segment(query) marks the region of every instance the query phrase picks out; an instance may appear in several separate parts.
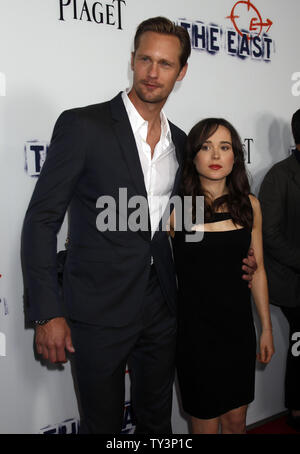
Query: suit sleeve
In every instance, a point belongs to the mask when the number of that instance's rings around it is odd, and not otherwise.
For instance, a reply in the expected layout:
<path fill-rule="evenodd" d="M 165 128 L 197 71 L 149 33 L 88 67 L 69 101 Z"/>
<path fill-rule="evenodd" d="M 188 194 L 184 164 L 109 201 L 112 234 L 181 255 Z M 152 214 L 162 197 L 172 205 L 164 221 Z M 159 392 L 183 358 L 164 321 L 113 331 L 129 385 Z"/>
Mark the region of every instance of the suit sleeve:
<path fill-rule="evenodd" d="M 261 204 L 263 219 L 263 231 L 264 247 L 268 254 L 275 260 L 285 266 L 290 268 L 300 274 L 300 248 L 290 243 L 284 232 L 284 229 L 286 212 L 285 208 L 287 192 L 287 183 L 288 175 L 281 169 L 277 167 L 270 170 L 266 176 L 260 188 L 259 197 Z"/>
<path fill-rule="evenodd" d="M 85 149 L 82 141 L 84 124 L 80 121 L 76 112 L 71 110 L 62 113 L 55 125 L 49 149 L 25 216 L 22 234 L 22 243 L 21 250 L 25 295 L 25 309 L 27 305 L 29 320 L 41 320 L 64 315 L 57 277 L 56 255 L 57 251 L 57 234 L 63 222 L 66 211 L 84 167 L 85 157 Z"/>

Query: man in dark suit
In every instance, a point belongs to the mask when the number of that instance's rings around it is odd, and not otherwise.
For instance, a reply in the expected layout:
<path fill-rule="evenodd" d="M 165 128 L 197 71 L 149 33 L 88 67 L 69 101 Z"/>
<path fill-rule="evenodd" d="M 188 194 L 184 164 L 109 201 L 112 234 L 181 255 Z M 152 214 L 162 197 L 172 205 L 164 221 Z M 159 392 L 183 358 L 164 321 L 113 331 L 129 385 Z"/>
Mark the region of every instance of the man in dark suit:
<path fill-rule="evenodd" d="M 270 302 L 275 305 L 280 306 L 290 325 L 290 344 L 287 358 L 285 390 L 285 405 L 290 411 L 288 422 L 300 431 L 300 359 L 294 345 L 300 330 L 300 202 L 300 109 L 292 116 L 292 130 L 296 146 L 291 156 L 275 164 L 266 175 L 261 186 L 259 196 L 263 217 L 263 229 L 265 260 L 265 265 L 267 273 L 269 286 Z"/>
<path fill-rule="evenodd" d="M 27 307 L 30 319 L 36 321 L 36 344 L 38 353 L 52 362 L 65 362 L 67 351 L 73 353 L 82 409 L 81 433 L 119 433 L 122 427 L 125 365 L 129 364 L 131 381 L 131 399 L 137 423 L 137 433 L 171 433 L 172 388 L 174 373 L 174 360 L 176 325 L 176 277 L 167 233 L 159 227 L 160 219 L 159 212 L 165 210 L 165 204 L 157 205 L 157 197 L 167 201 L 178 190 L 186 135 L 182 131 L 166 119 L 162 109 L 176 82 L 184 79 L 191 48 L 188 32 L 164 18 L 153 18 L 143 22 L 137 29 L 132 57 L 133 85 L 129 93 L 123 92 L 109 102 L 63 112 L 56 124 L 47 157 L 34 191 L 24 222 L 22 250 Z M 64 272 L 62 301 L 57 281 L 56 237 L 69 207 L 69 243 Z M 121 188 L 126 189 L 126 202 L 138 196 L 146 201 L 149 216 L 146 229 L 124 228 L 133 213 L 130 205 L 125 209 L 119 198 Z M 107 196 L 116 203 L 114 213 L 118 222 L 117 228 L 104 229 L 101 214 L 108 208 L 102 200 Z"/>

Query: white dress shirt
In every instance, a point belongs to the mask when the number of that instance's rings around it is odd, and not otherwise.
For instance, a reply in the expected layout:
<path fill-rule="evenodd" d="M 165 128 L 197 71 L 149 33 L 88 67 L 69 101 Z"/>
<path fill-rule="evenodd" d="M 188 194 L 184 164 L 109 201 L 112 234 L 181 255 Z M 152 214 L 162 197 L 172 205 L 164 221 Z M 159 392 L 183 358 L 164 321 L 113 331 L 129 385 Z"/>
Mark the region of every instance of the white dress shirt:
<path fill-rule="evenodd" d="M 160 114 L 161 124 L 161 134 L 160 139 L 154 150 L 153 157 L 151 157 L 151 147 L 147 142 L 148 124 L 138 112 L 124 90 L 122 97 L 129 119 L 135 139 L 143 172 L 145 185 L 147 193 L 151 227 L 151 233 L 152 237 L 158 228 L 160 220 L 163 214 L 172 192 L 176 173 L 179 165 L 176 156 L 175 147 L 172 141 L 169 124 L 163 110 Z"/>

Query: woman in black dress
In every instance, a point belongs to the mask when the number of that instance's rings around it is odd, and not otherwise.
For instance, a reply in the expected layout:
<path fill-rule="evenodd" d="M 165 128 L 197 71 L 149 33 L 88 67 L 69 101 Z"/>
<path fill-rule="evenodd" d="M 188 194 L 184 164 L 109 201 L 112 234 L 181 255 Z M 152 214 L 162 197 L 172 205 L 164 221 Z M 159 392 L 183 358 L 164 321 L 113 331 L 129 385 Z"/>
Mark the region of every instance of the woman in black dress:
<path fill-rule="evenodd" d="M 179 300 L 179 311 L 177 371 L 181 393 L 183 408 L 191 417 L 193 433 L 218 433 L 221 426 L 222 433 L 245 433 L 247 406 L 254 398 L 255 359 L 268 364 L 274 352 L 266 276 L 263 261 L 261 214 L 259 202 L 250 192 L 249 182 L 246 174 L 242 144 L 238 134 L 231 124 L 224 119 L 205 119 L 193 127 L 188 137 L 186 159 L 183 176 L 182 196 L 193 196 L 193 220 L 195 216 L 196 196 L 204 195 L 204 224 L 193 226 L 192 230 L 204 231 L 202 242 L 186 242 L 186 230 L 176 230 L 177 209 L 171 216 L 171 232 L 178 280 Z M 241 260 L 247 256 L 249 247 L 253 248 L 258 267 L 253 277 L 251 290 L 242 278 Z M 261 331 L 258 354 L 256 354 L 256 336 L 251 307 L 251 291 L 261 322 Z"/>

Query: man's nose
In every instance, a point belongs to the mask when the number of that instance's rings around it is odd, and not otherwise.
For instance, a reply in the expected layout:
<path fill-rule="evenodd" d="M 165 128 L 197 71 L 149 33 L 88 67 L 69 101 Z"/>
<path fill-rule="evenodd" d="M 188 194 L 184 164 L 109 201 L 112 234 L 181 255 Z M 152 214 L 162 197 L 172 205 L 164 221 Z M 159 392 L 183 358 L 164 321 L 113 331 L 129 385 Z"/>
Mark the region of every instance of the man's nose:
<path fill-rule="evenodd" d="M 149 76 L 152 78 L 157 78 L 158 76 L 158 64 L 154 62 L 153 62 L 150 67 L 149 70 Z"/>

